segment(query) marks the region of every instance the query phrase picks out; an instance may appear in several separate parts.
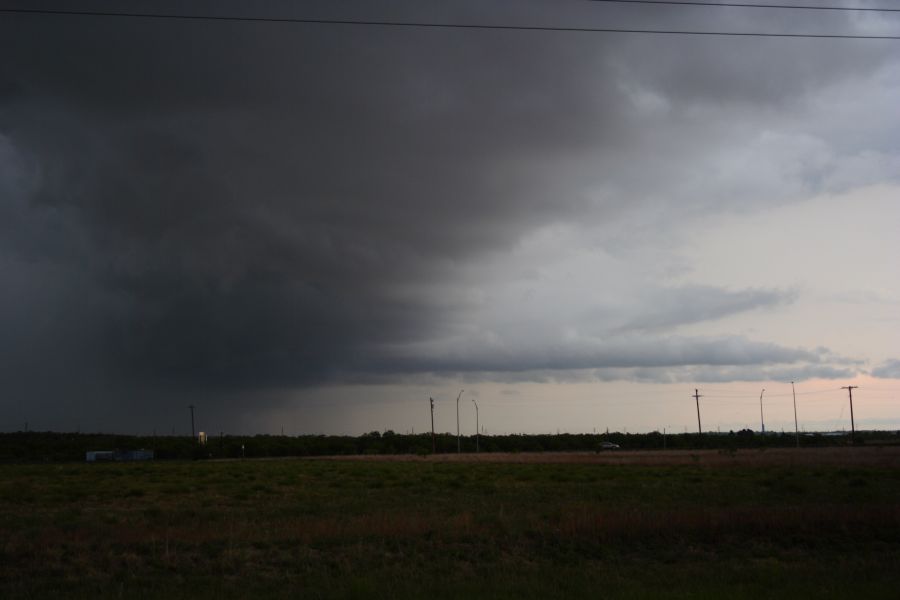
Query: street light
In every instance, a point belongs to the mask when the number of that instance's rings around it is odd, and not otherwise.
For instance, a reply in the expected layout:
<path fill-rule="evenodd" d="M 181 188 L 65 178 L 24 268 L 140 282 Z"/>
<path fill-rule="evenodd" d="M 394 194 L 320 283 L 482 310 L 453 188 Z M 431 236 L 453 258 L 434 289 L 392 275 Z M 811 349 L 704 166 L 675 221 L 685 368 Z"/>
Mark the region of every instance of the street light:
<path fill-rule="evenodd" d="M 432 448 L 432 454 L 436 454 L 436 446 L 434 426 L 434 402 L 433 398 L 430 398 L 431 416 L 431 426 Z"/>
<path fill-rule="evenodd" d="M 796 400 L 796 394 L 794 385 L 794 381 L 791 381 L 792 388 L 793 402 L 794 413 L 795 421 L 795 430 L 796 446 L 798 449 L 800 444 L 799 437 L 799 433 L 797 417 Z"/>
<path fill-rule="evenodd" d="M 457 432 L 458 450 L 458 454 L 461 453 L 460 431 L 459 410 L 459 401 L 461 396 L 464 391 L 462 388 L 459 393 L 456 401 L 457 417 Z"/>
<path fill-rule="evenodd" d="M 479 422 L 478 407 L 477 403 L 473 397 L 472 401 L 475 406 L 476 412 L 476 453 L 480 452 L 479 451 Z"/>
<path fill-rule="evenodd" d="M 763 395 L 765 391 L 765 388 L 763 388 L 760 395 L 760 404 L 761 426 L 761 433 L 765 435 L 765 431 L 763 417 Z"/>

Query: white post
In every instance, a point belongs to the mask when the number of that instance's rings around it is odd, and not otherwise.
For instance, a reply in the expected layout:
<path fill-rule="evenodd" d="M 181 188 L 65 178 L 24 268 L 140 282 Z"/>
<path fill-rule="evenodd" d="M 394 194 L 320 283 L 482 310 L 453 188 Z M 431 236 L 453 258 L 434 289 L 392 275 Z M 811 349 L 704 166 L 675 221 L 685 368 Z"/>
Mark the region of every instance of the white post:
<path fill-rule="evenodd" d="M 456 403 L 457 413 L 457 432 L 458 450 L 458 454 L 461 453 L 460 431 L 459 410 L 459 401 L 462 394 L 464 390 L 461 389 L 458 395 Z"/>

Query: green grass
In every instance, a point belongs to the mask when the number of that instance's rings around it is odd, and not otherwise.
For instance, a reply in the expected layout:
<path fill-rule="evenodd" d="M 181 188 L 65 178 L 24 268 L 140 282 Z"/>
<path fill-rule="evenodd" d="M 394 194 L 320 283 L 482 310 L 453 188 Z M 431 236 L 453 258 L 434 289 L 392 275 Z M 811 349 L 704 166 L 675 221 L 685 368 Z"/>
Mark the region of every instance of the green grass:
<path fill-rule="evenodd" d="M 283 461 L 0 466 L 0 598 L 105 597 L 169 598 L 209 594 L 217 598 L 276 597 L 331 598 L 457 598 L 463 595 L 496 598 L 598 597 L 625 598 L 896 597 L 900 577 L 900 466 L 842 467 L 823 465 L 787 466 L 676 466 L 399 462 Z"/>

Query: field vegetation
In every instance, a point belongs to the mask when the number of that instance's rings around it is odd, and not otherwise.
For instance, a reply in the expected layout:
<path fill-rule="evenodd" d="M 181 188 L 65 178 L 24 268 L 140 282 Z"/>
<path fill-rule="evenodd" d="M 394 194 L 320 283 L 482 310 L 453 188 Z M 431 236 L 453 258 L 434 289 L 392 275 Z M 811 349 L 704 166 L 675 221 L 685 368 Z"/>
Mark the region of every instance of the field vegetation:
<path fill-rule="evenodd" d="M 378 459 L 218 460 L 95 464 L 0 464 L 0 598 L 182 597 L 429 598 L 489 597 L 494 598 L 625 598 L 896 597 L 900 581 L 900 449 L 847 447 L 819 450 L 753 450 L 600 454 L 498 455 L 492 457 Z"/>
<path fill-rule="evenodd" d="M 409 454 L 423 456 L 433 453 L 431 434 L 401 434 L 389 430 L 384 432 L 375 431 L 358 436 L 316 435 L 287 436 L 283 435 L 210 435 L 207 444 L 201 448 L 191 436 L 136 436 L 93 433 L 26 432 L 0 433 L 0 462 L 45 461 L 81 461 L 90 450 L 115 450 L 153 449 L 158 459 L 249 458 L 301 456 Z M 479 436 L 477 447 L 483 452 L 557 452 L 598 451 L 602 442 L 611 442 L 630 450 L 693 449 L 715 449 L 786 448 L 796 446 L 794 433 L 773 433 L 762 435 L 746 429 L 735 432 L 699 435 L 690 433 L 664 435 L 659 432 L 632 434 L 617 432 L 598 434 L 525 434 Z M 801 446 L 805 448 L 838 447 L 850 444 L 849 435 L 809 434 L 801 435 Z M 856 445 L 900 445 L 900 432 L 857 431 Z M 443 432 L 435 437 L 436 454 L 456 454 L 457 436 Z M 476 449 L 476 436 L 462 436 L 460 442 L 463 453 L 473 453 Z"/>

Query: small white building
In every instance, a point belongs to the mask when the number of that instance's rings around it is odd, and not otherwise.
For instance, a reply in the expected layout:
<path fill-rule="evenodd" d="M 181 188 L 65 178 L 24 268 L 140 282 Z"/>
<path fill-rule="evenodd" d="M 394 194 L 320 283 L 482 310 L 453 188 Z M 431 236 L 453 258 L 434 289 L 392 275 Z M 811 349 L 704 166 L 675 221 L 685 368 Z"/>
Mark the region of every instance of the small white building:
<path fill-rule="evenodd" d="M 122 451 L 118 450 L 110 451 L 90 451 L 86 452 L 86 462 L 121 461 L 129 462 L 132 461 L 140 461 L 153 460 L 155 456 L 154 450 L 140 449 L 138 450 L 132 450 Z"/>
<path fill-rule="evenodd" d="M 87 451 L 86 454 L 86 461 L 89 462 L 112 461 L 116 459 L 116 455 L 115 451 Z"/>

